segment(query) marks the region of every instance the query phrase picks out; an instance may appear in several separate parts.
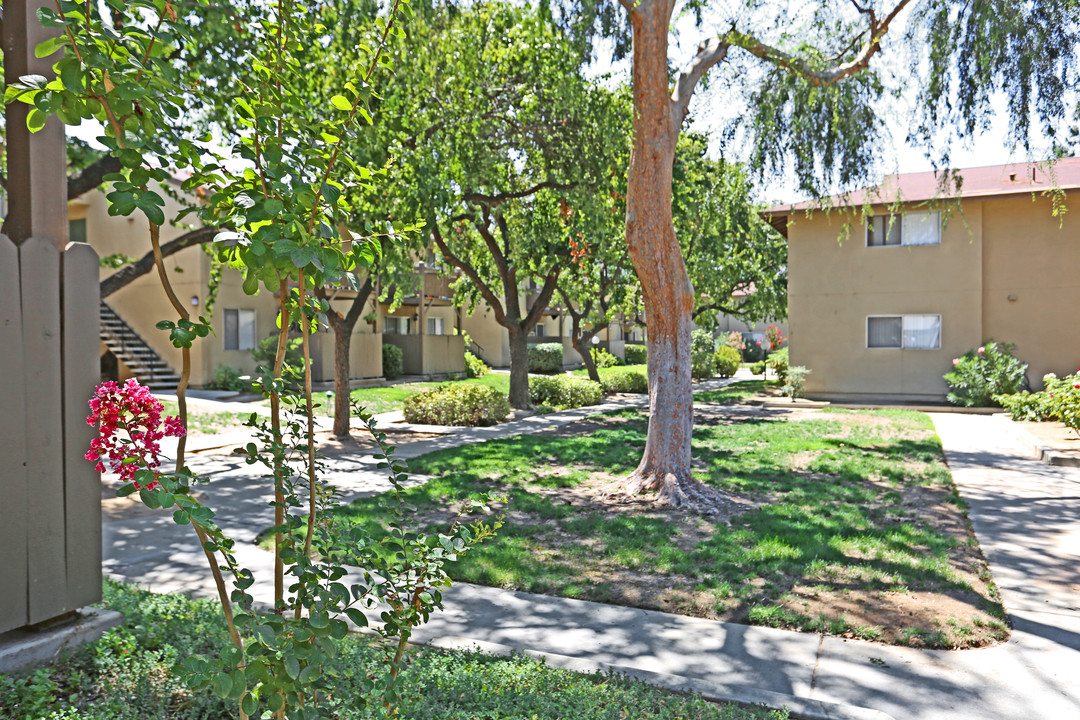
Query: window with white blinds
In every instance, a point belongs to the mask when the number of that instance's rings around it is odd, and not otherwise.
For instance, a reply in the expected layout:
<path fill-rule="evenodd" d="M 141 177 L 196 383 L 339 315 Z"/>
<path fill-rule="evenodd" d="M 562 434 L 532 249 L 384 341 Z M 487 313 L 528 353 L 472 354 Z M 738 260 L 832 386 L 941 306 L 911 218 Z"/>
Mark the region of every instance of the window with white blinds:
<path fill-rule="evenodd" d="M 941 316 L 932 314 L 911 314 L 913 315 L 867 316 L 867 348 L 937 349 L 941 348 Z"/>

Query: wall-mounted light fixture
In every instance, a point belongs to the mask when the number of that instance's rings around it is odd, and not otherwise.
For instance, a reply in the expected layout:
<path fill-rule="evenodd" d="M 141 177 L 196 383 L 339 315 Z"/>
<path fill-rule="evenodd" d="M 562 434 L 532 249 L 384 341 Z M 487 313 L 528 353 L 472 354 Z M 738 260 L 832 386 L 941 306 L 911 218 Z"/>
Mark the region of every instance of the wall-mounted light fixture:
<path fill-rule="evenodd" d="M 199 306 L 200 301 L 198 296 L 192 296 L 191 299 L 191 304 L 194 308 L 195 307 Z"/>

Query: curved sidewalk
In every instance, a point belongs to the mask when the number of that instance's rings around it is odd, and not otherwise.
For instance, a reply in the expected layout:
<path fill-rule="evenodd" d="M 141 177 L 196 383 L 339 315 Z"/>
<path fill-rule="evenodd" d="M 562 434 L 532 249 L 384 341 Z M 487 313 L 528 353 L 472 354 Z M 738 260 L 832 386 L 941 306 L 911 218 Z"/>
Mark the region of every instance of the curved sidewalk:
<path fill-rule="evenodd" d="M 415 634 L 415 640 L 440 645 L 479 645 L 490 649 L 511 648 L 549 655 L 549 662 L 579 669 L 624 668 L 669 686 L 698 690 L 715 697 L 784 701 L 801 717 L 951 720 L 1029 720 L 1080 718 L 1080 545 L 1080 469 L 1041 465 L 990 416 L 932 413 L 958 487 L 970 506 L 971 517 L 1015 627 L 1010 641 L 998 647 L 965 651 L 927 651 L 718 622 L 649 611 L 459 584 L 445 594 L 446 609 Z M 172 525 L 170 517 L 154 516 L 105 525 L 106 570 L 110 575 L 165 591 L 212 592 L 199 550 L 188 529 Z M 237 537 L 239 546 L 267 525 L 265 500 L 246 465 L 227 457 L 201 459 L 217 477 L 211 487 L 218 507 L 228 508 L 219 518 Z M 358 495 L 376 490 L 373 474 L 356 466 L 331 468 L 332 481 L 344 480 Z M 248 545 L 241 560 L 258 573 L 270 557 Z M 407 454 L 421 454 L 419 445 Z"/>

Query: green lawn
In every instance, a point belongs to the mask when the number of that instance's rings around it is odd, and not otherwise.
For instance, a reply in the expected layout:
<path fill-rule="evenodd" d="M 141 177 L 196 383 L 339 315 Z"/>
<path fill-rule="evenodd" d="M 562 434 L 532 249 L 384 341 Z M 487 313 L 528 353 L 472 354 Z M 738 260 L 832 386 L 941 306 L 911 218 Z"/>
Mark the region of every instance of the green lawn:
<path fill-rule="evenodd" d="M 104 590 L 104 604 L 125 614 L 125 625 L 108 631 L 103 638 L 46 667 L 22 676 L 0 674 L 0 717 L 16 720 L 34 720 L 45 717 L 67 720 L 215 720 L 236 717 L 236 705 L 217 699 L 209 691 L 191 692 L 172 670 L 181 659 L 194 654 L 217 656 L 228 641 L 220 611 L 214 603 L 190 600 L 181 594 L 157 595 L 107 580 Z M 477 653 L 425 649 L 409 651 L 412 657 L 404 673 L 401 720 L 472 720 L 480 717 L 531 720 L 619 720 L 625 718 L 651 720 L 784 720 L 788 713 L 715 705 L 612 675 L 584 675 L 552 668 L 525 657 L 498 658 Z M 353 635 L 340 642 L 340 655 L 328 672 L 337 678 L 330 696 L 321 698 L 321 707 L 338 720 L 361 720 L 375 716 L 357 707 L 368 674 L 379 670 L 381 651 L 369 637 Z"/>
<path fill-rule="evenodd" d="M 508 497 L 507 522 L 495 540 L 472 552 L 450 570 L 455 578 L 487 585 L 741 621 L 938 647 L 984 645 L 1005 636 L 1001 607 L 957 495 L 930 420 L 920 413 L 898 411 L 769 413 L 707 402 L 732 403 L 760 388 L 750 383 L 699 396 L 694 435 L 696 478 L 743 501 L 745 509 L 726 522 L 655 507 L 649 502 L 619 503 L 603 498 L 600 488 L 634 468 L 645 442 L 646 416 L 638 410 L 612 413 L 560 430 L 440 451 L 410 462 L 412 472 L 434 476 L 426 484 L 408 491 L 407 500 L 436 532 L 458 499 L 488 491 Z M 338 518 L 360 523 L 375 536 L 383 532 L 380 500 L 365 498 L 335 512 Z"/>
<path fill-rule="evenodd" d="M 602 379 L 605 375 L 622 370 L 631 370 L 643 372 L 647 372 L 647 365 L 643 364 L 631 365 L 617 366 L 606 368 L 598 368 L 598 373 Z M 588 375 L 587 369 L 583 367 L 571 371 L 572 374 L 584 376 Z"/>
<path fill-rule="evenodd" d="M 376 414 L 400 410 L 406 398 L 447 383 L 445 382 L 418 382 L 416 383 L 405 383 L 387 386 L 356 388 L 351 393 L 351 397 L 362 405 L 370 412 Z M 482 377 L 449 382 L 480 384 L 496 388 L 505 395 L 509 393 L 509 375 L 504 373 L 490 373 Z M 332 407 L 328 407 L 326 393 L 315 393 L 312 400 L 321 406 L 319 413 L 332 416 Z"/>
<path fill-rule="evenodd" d="M 235 429 L 240 429 L 250 416 L 250 411 L 246 412 L 218 412 L 201 410 L 195 405 L 189 402 L 188 409 L 188 430 L 191 435 L 212 435 Z M 179 411 L 177 403 L 170 401 L 162 401 L 164 415 L 178 415 Z"/>

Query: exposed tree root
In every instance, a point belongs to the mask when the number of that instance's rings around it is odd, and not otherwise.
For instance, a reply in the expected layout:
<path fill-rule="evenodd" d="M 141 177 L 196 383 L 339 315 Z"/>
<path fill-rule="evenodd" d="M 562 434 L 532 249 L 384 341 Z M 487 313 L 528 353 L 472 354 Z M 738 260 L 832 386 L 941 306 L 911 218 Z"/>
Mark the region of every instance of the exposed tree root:
<path fill-rule="evenodd" d="M 655 493 L 655 501 L 657 505 L 665 505 L 705 515 L 718 515 L 726 518 L 744 509 L 742 504 L 734 500 L 732 496 L 722 491 L 703 484 L 693 478 L 688 471 L 665 471 L 640 468 L 625 478 L 612 483 L 605 488 L 605 495 L 625 494 L 633 496 Z"/>

